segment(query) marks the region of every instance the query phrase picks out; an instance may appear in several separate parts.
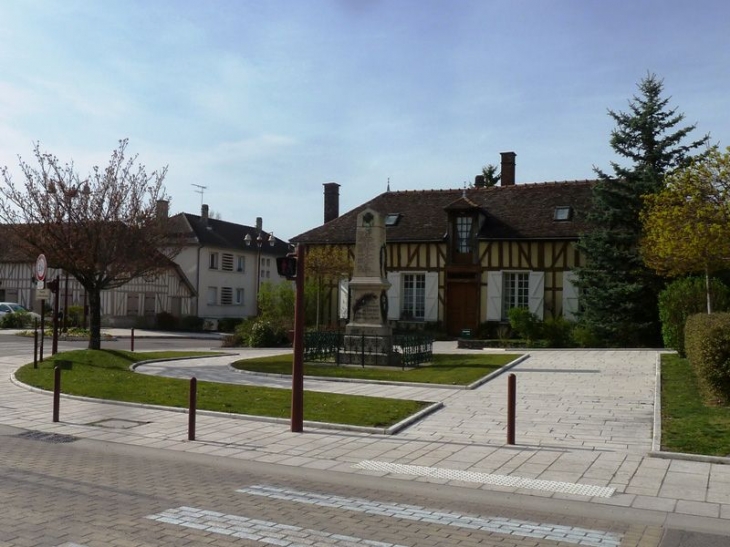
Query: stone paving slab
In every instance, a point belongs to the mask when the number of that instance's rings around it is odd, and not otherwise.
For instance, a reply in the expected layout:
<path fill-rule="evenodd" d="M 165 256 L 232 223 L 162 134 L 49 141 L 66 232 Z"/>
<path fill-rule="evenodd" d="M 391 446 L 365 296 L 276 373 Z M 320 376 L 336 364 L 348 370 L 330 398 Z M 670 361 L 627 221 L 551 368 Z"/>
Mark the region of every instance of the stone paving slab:
<path fill-rule="evenodd" d="M 353 473 L 374 473 L 352 467 L 365 460 L 515 477 L 614 488 L 612 497 L 576 497 L 598 503 L 730 519 L 730 466 L 714 463 L 651 458 L 656 351 L 537 351 L 511 371 L 517 375 L 517 446 L 506 446 L 506 378 L 499 377 L 474 390 L 314 381 L 305 382 L 306 389 L 425 400 L 442 401 L 446 407 L 395 436 L 389 436 L 306 427 L 304 434 L 290 433 L 288 421 L 273 422 L 220 415 L 197 415 L 197 442 L 187 442 L 187 417 L 183 412 L 62 398 L 61 423 L 51 424 L 51 397 L 10 383 L 11 372 L 23 363 L 23 359 L 0 357 L 0 424 L 134 445 L 213 454 L 234 458 Z M 230 369 L 228 365 L 237 355 L 150 366 L 145 372 L 183 377 L 187 374 L 241 383 L 258 380 Z M 473 483 L 468 487 L 571 499 L 572 494 Z M 465 484 L 445 479 L 392 474 L 397 479 Z M 115 427 L 103 424 L 128 424 Z"/>

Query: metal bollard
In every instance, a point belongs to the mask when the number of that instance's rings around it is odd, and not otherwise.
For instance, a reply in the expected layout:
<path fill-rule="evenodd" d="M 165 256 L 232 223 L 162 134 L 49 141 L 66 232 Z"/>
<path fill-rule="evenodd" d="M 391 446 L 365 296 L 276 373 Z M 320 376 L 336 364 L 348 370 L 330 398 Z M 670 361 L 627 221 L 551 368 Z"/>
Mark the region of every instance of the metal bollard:
<path fill-rule="evenodd" d="M 131 351 L 134 352 L 134 342 L 135 338 L 134 333 L 135 328 L 132 328 L 131 331 Z"/>
<path fill-rule="evenodd" d="M 193 376 L 190 381 L 189 408 L 188 438 L 189 441 L 194 441 L 196 433 L 196 420 L 197 398 L 197 379 Z"/>
<path fill-rule="evenodd" d="M 61 383 L 61 366 L 55 366 L 54 371 L 54 381 L 53 404 L 53 422 L 59 422 L 59 415 Z"/>
<path fill-rule="evenodd" d="M 508 408 L 507 429 L 507 445 L 515 445 L 515 428 L 516 406 L 516 378 L 515 374 L 509 374 L 508 379 L 508 400 L 507 404 Z"/>
<path fill-rule="evenodd" d="M 33 368 L 37 370 L 38 362 L 38 325 L 37 320 L 35 320 L 34 329 L 34 351 Z"/>

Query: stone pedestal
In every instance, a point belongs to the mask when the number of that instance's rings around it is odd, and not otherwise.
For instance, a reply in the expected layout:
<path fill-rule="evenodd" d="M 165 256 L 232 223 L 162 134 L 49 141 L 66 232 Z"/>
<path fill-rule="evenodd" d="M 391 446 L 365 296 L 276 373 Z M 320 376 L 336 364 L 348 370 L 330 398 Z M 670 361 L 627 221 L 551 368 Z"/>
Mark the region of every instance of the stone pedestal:
<path fill-rule="evenodd" d="M 390 286 L 385 274 L 386 258 L 385 224 L 384 215 L 371 209 L 366 209 L 358 215 L 356 237 L 354 275 L 349 284 L 350 290 L 350 323 L 346 325 L 344 347 L 338 356 L 340 364 L 378 365 L 389 366 L 398 365 L 398 355 L 392 351 L 392 330 L 388 323 L 388 306 L 387 291 Z"/>

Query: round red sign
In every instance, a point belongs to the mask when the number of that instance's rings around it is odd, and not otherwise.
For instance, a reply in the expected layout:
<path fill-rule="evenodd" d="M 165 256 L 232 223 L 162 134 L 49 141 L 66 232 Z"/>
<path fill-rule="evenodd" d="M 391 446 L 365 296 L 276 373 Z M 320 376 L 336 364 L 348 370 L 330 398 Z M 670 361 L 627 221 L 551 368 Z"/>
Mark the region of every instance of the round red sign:
<path fill-rule="evenodd" d="M 36 279 L 39 281 L 44 281 L 46 276 L 47 264 L 44 254 L 40 254 L 36 261 L 35 269 Z"/>

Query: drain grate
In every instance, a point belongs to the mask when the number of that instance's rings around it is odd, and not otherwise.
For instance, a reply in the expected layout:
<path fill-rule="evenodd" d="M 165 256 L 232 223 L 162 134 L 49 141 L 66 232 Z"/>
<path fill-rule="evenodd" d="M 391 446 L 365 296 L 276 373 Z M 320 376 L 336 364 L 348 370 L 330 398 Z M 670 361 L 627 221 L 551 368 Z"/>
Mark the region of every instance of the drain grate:
<path fill-rule="evenodd" d="M 78 440 L 75 436 L 37 431 L 24 431 L 16 436 L 26 439 L 35 440 L 54 444 L 69 443 Z"/>

